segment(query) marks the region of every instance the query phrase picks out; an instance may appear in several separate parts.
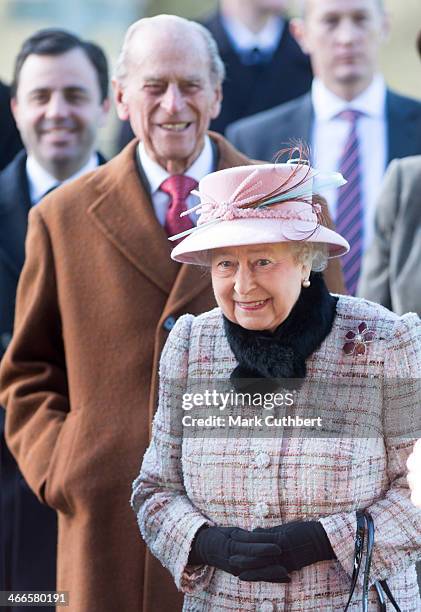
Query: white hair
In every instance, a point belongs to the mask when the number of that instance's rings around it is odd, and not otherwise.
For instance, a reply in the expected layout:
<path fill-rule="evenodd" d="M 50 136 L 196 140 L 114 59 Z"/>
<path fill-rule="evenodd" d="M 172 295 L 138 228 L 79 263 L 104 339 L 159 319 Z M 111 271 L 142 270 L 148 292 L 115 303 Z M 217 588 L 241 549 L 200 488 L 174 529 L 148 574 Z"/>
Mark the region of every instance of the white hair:
<path fill-rule="evenodd" d="M 326 269 L 328 262 L 328 249 L 326 244 L 322 243 L 309 242 L 291 241 L 290 244 L 293 250 L 296 261 L 309 265 L 312 271 L 317 272 L 321 272 Z"/>
<path fill-rule="evenodd" d="M 213 84 L 220 85 L 223 81 L 225 77 L 225 66 L 220 56 L 216 42 L 209 30 L 199 23 L 173 15 L 159 15 L 149 18 L 143 18 L 135 22 L 128 28 L 115 66 L 114 77 L 120 84 L 124 84 L 127 79 L 130 61 L 130 46 L 135 35 L 144 27 L 158 25 L 160 21 L 190 29 L 193 35 L 199 35 L 202 39 L 205 45 L 209 60 L 210 77 Z"/>
<path fill-rule="evenodd" d="M 280 244 L 287 244 L 291 247 L 295 261 L 300 263 L 309 264 L 311 271 L 318 272 L 322 272 L 327 268 L 328 262 L 328 246 L 324 243 L 320 243 L 301 241 L 289 241 L 285 243 L 277 243 Z M 202 267 L 205 271 L 211 265 L 213 249 L 210 249 L 202 252 Z"/>

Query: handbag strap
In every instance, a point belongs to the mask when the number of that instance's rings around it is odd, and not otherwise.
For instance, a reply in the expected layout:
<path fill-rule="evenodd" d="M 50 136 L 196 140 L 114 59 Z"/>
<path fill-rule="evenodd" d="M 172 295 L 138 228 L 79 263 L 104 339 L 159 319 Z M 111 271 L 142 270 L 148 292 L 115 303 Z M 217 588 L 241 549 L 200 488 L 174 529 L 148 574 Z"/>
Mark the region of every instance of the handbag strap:
<path fill-rule="evenodd" d="M 386 580 L 381 580 L 383 581 L 379 581 L 379 583 L 387 597 L 388 597 L 393 607 L 395 608 L 396 612 L 402 612 L 391 591 Z"/>
<path fill-rule="evenodd" d="M 351 581 L 350 593 L 344 612 L 347 612 L 353 596 L 358 578 L 361 565 L 364 547 L 365 533 L 365 519 L 363 511 L 359 510 L 356 513 L 357 525 L 355 539 L 353 570 Z"/>
<path fill-rule="evenodd" d="M 361 566 L 364 547 L 365 533 L 367 533 L 367 547 L 363 580 L 362 607 L 362 612 L 368 612 L 369 577 L 373 552 L 375 531 L 373 518 L 367 510 L 362 511 L 358 510 L 356 513 L 357 526 L 356 530 L 354 554 L 354 564 L 349 597 L 344 612 L 347 612 L 353 596 Z M 396 612 L 402 612 L 391 592 L 386 580 L 374 581 L 374 586 L 377 593 L 381 612 L 386 612 L 386 597 L 389 599 Z"/>
<path fill-rule="evenodd" d="M 401 612 L 400 608 L 393 596 L 388 585 L 386 580 L 383 580 L 374 582 L 374 586 L 377 592 L 378 597 L 381 608 L 381 612 L 386 612 L 386 596 L 394 608 L 397 612 Z M 364 514 L 367 523 L 368 535 L 368 542 L 370 539 L 370 531 L 373 535 L 373 546 L 374 544 L 374 521 L 370 513 L 365 509 Z M 371 549 L 370 562 L 371 563 L 372 550 Z M 368 543 L 367 547 L 370 545 Z"/>
<path fill-rule="evenodd" d="M 362 608 L 363 612 L 368 612 L 368 603 L 369 583 L 369 579 L 374 543 L 374 522 L 371 516 L 368 511 L 364 511 L 363 514 L 366 523 L 367 529 L 367 544 L 366 559 L 365 563 L 363 585 L 362 604 Z"/>

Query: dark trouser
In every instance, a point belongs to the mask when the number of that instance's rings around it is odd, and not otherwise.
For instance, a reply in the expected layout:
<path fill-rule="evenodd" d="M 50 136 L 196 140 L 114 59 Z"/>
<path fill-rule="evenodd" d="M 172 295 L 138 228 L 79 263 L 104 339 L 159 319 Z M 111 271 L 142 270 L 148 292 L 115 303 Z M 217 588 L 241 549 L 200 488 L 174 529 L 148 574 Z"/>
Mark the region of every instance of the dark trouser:
<path fill-rule="evenodd" d="M 0 407 L 0 574 L 0 590 L 28 591 L 55 590 L 57 531 L 56 513 L 45 505 L 41 504 L 27 485 L 5 443 L 4 436 L 4 411 Z M 11 612 L 27 612 L 27 607 L 12 607 Z M 37 607 L 37 611 L 51 612 L 51 607 Z M 1 608 L 6 612 L 8 608 Z"/>

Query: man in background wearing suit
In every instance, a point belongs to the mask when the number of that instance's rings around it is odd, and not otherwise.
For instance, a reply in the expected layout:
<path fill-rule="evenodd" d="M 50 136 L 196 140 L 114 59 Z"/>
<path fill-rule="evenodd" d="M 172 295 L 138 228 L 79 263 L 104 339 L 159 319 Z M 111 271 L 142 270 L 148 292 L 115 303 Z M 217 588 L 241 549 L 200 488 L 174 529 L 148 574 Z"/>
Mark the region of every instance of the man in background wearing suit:
<path fill-rule="evenodd" d="M 220 0 L 218 11 L 203 22 L 213 35 L 218 45 L 221 57 L 226 67 L 226 78 L 223 85 L 223 102 L 220 115 L 211 122 L 211 129 L 223 133 L 227 125 L 238 119 L 254 114 L 295 98 L 307 92 L 311 85 L 312 73 L 309 60 L 292 36 L 289 29 L 289 21 L 285 17 L 287 0 Z"/>
<path fill-rule="evenodd" d="M 421 154 L 400 160 L 393 160 L 386 173 L 376 208 L 374 238 L 364 257 L 361 277 L 358 292 L 360 296 L 377 302 L 399 314 L 415 311 L 421 317 L 421 275 L 420 270 L 421 244 Z M 418 52 L 421 58 L 421 30 L 417 39 Z M 421 138 L 421 130 L 418 126 L 418 137 Z"/>
<path fill-rule="evenodd" d="M 103 52 L 98 46 L 63 30 L 49 29 L 37 32 L 24 42 L 16 59 L 12 92 L 12 107 L 25 147 L 0 174 L 0 360 L 12 336 L 16 289 L 23 262 L 28 213 L 45 195 L 59 184 L 68 182 L 94 169 L 105 160 L 95 151 L 98 129 L 106 118 L 109 106 L 107 61 Z M 4 411 L 0 409 L 1 433 L 0 544 L 2 572 L 0 578 L 1 590 L 54 590 L 57 540 L 56 513 L 39 502 L 22 477 L 4 442 Z"/>
<path fill-rule="evenodd" d="M 223 99 L 220 115 L 211 121 L 210 129 L 223 133 L 227 125 L 237 120 L 293 99 L 307 92 L 311 86 L 312 72 L 309 60 L 290 33 L 289 21 L 285 16 L 287 0 L 220 0 L 218 10 L 202 22 L 212 34 L 217 44 L 221 58 L 225 65 L 226 75 L 223 85 Z M 127 123 L 122 126 L 119 145 L 121 149 L 134 136 Z"/>
<path fill-rule="evenodd" d="M 198 24 L 173 16 L 159 16 L 135 22 L 126 34 L 113 82 L 119 118 L 129 120 L 137 137 L 118 156 L 94 172 L 56 190 L 30 211 L 26 259 L 19 286 L 14 335 L 0 366 L 0 399 L 6 407 L 6 436 L 28 482 L 39 498 L 58 511 L 59 536 L 58 540 L 57 589 L 70 591 L 69 612 L 115 611 L 158 612 L 181 609 L 181 599 L 170 576 L 146 550 L 129 505 L 131 485 L 149 440 L 149 427 L 156 407 L 158 366 L 161 349 L 177 317 L 187 312 L 197 314 L 214 306 L 210 278 L 194 266 L 181 265 L 171 260 L 168 237 L 193 225 L 196 215 L 179 216 L 198 202 L 190 192 L 210 171 L 250 163 L 221 136 L 206 132 L 210 122 L 219 113 L 224 69 L 210 32 Z"/>
<path fill-rule="evenodd" d="M 388 20 L 381 0 L 305 0 L 302 19 L 294 22 L 294 32 L 303 49 L 310 54 L 315 77 L 310 93 L 291 102 L 235 123 L 227 129 L 228 138 L 241 150 L 251 157 L 270 160 L 281 147 L 292 138 L 299 138 L 311 144 L 313 162 L 321 171 L 341 170 L 348 180 L 348 185 L 328 197 L 329 206 L 338 230 L 351 242 L 351 252 L 343 261 L 346 280 L 351 293 L 355 292 L 363 253 L 371 242 L 373 234 L 375 205 L 386 165 L 393 158 L 421 153 L 421 104 L 388 90 L 378 70 L 378 50 L 388 31 Z"/>
<path fill-rule="evenodd" d="M 22 143 L 12 114 L 10 108 L 10 88 L 2 82 L 0 80 L 0 123 L 1 127 L 0 142 L 0 172 L 11 161 L 22 147 Z"/>

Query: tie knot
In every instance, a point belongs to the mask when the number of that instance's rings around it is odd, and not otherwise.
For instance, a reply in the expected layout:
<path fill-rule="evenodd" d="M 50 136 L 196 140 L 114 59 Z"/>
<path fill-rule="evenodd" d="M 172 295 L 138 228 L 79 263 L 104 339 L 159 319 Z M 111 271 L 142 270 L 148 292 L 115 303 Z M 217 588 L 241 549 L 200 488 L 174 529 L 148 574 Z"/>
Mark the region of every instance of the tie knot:
<path fill-rule="evenodd" d="M 264 50 L 256 46 L 255 47 L 239 52 L 241 61 L 245 65 L 249 65 L 249 66 L 262 64 L 266 63 L 270 60 L 273 55 L 271 51 Z"/>
<path fill-rule="evenodd" d="M 337 117 L 353 124 L 357 123 L 355 122 L 364 114 L 360 111 L 351 109 L 347 109 L 337 114 Z"/>
<path fill-rule="evenodd" d="M 172 201 L 184 202 L 192 190 L 197 187 L 198 184 L 196 180 L 186 175 L 172 175 L 162 182 L 160 189 L 171 197 Z"/>

